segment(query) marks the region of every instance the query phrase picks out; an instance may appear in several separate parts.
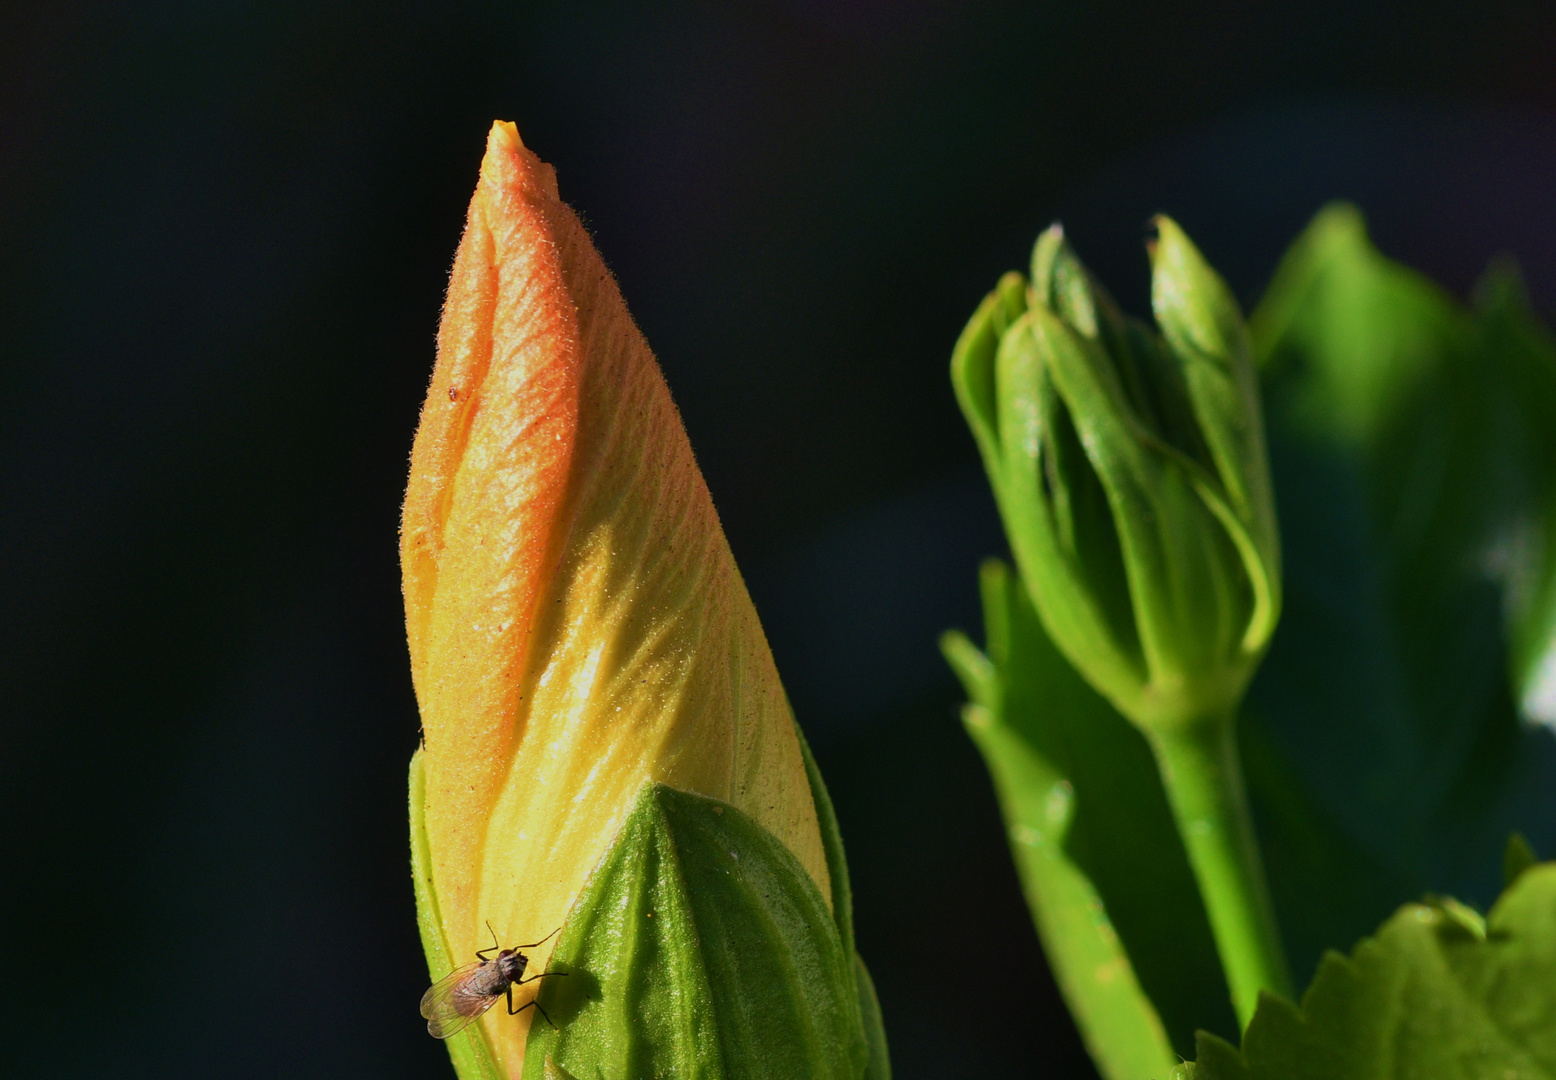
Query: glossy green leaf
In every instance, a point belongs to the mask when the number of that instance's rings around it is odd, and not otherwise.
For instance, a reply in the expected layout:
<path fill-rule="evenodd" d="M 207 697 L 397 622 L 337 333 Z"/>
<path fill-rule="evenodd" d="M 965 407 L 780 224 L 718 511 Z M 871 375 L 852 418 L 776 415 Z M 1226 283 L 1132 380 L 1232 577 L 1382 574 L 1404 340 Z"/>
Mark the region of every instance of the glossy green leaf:
<path fill-rule="evenodd" d="M 1543 864 L 1523 872 L 1482 922 L 1448 903 L 1407 904 L 1348 956 L 1328 952 L 1300 1005 L 1265 997 L 1238 1050 L 1211 1035 L 1201 1037 L 1192 1080 L 1403 1080 L 1428 1076 L 1434 1080 L 1543 1080 L 1556 1076 L 1556 864 Z"/>
<path fill-rule="evenodd" d="M 859 1080 L 869 1053 L 854 975 L 854 957 L 845 951 L 832 911 L 796 858 L 775 838 L 732 806 L 653 783 L 645 789 L 567 918 L 548 969 L 567 976 L 545 979 L 538 1000 L 557 1026 L 535 1022 L 527 1045 L 524 1076 L 542 1080 L 545 1061 L 590 1080 L 628 1080 L 653 1076 L 741 1080 Z"/>
<path fill-rule="evenodd" d="M 987 648 L 981 651 L 961 633 L 946 634 L 941 646 L 971 698 L 963 717 L 988 765 L 1006 822 L 1015 861 L 1051 968 L 1099 1068 L 1111 1080 L 1164 1076 L 1182 1053 L 1189 1053 L 1197 1025 L 1231 1033 L 1236 1030 L 1210 931 L 1150 753 L 1142 736 L 1079 676 L 1051 644 L 1019 579 L 1001 562 L 989 562 L 981 576 Z"/>
<path fill-rule="evenodd" d="M 424 823 L 425 777 L 422 753 L 419 749 L 412 757 L 409 774 L 409 795 L 413 884 L 418 924 L 431 982 L 436 982 L 458 966 L 475 958 L 456 958 L 451 956 L 439 914 L 436 895 L 432 887 L 432 865 Z M 500 1075 L 479 1024 L 473 1024 L 444 1041 L 459 1080 L 500 1080 Z"/>
<path fill-rule="evenodd" d="M 1323 948 L 1367 934 L 1404 897 L 1437 891 L 1486 905 L 1500 888 L 1502 841 L 1516 828 L 1546 851 L 1556 846 L 1556 682 L 1547 715 L 1541 687 L 1556 618 L 1550 530 L 1556 461 L 1556 353 L 1506 268 L 1487 275 L 1474 308 L 1461 305 L 1426 279 L 1377 253 L 1353 207 L 1326 209 L 1292 247 L 1250 322 L 1262 368 L 1271 456 L 1281 504 L 1285 575 L 1284 620 L 1249 694 L 1245 752 L 1275 898 L 1296 972 L 1311 972 Z"/>

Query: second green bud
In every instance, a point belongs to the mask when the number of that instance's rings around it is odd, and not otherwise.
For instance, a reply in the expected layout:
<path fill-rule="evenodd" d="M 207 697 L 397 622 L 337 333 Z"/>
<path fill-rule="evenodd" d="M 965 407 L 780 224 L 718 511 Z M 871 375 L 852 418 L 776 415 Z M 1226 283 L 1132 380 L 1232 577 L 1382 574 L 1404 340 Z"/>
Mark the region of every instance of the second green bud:
<path fill-rule="evenodd" d="M 1125 316 L 1075 256 L 1058 225 L 1044 232 L 1034 248 L 1030 281 L 1009 273 L 981 306 L 956 345 L 952 368 L 956 392 L 980 448 L 1019 568 L 1047 631 L 1071 663 L 1124 714 L 1150 732 L 1225 722 L 1233 715 L 1275 627 L 1280 607 L 1279 546 L 1255 373 L 1243 320 L 1227 287 L 1174 222 L 1160 217 L 1151 249 L 1156 330 Z"/>

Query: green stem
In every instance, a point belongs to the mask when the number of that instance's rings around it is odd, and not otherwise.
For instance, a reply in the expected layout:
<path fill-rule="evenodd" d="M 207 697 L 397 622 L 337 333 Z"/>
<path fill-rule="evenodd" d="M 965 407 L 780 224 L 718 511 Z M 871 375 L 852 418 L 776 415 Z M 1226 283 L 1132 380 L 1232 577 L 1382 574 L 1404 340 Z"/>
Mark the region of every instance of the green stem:
<path fill-rule="evenodd" d="M 1256 1007 L 1260 990 L 1268 990 L 1291 999 L 1291 984 L 1249 810 L 1235 741 L 1235 722 L 1228 716 L 1150 735 L 1163 781 L 1204 901 L 1240 1025 L 1245 1029 Z"/>

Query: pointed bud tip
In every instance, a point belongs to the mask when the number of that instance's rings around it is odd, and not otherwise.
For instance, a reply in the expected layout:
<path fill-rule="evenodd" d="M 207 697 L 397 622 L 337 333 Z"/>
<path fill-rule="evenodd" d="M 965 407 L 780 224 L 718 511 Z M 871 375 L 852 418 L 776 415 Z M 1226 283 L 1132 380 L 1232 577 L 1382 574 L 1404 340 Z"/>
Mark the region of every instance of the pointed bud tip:
<path fill-rule="evenodd" d="M 1154 265 L 1156 261 L 1159 247 L 1164 240 L 1170 243 L 1182 235 L 1181 230 L 1171 218 L 1164 214 L 1154 214 L 1146 222 L 1146 245 L 1148 256 Z"/>
<path fill-rule="evenodd" d="M 502 149 L 511 152 L 523 148 L 523 144 L 514 121 L 494 121 L 489 136 L 489 146 Z"/>
<path fill-rule="evenodd" d="M 1179 259 L 1193 263 L 1196 271 L 1214 273 L 1198 248 L 1179 224 L 1167 214 L 1155 214 L 1148 223 L 1149 233 L 1147 241 L 1147 250 L 1154 269 L 1161 259 Z"/>
<path fill-rule="evenodd" d="M 523 143 L 514 122 L 495 120 L 489 132 L 481 172 L 491 189 L 485 196 L 485 205 L 491 208 L 499 205 L 505 192 L 510 194 L 524 192 L 532 199 L 560 201 L 555 168 L 542 160 Z M 498 216 L 508 215 L 511 211 L 496 209 Z"/>
<path fill-rule="evenodd" d="M 1047 306 L 1051 301 L 1051 291 L 1055 265 L 1066 243 L 1064 230 L 1061 222 L 1055 221 L 1042 231 L 1034 245 L 1029 266 L 1030 277 L 1034 297 L 1039 304 Z"/>

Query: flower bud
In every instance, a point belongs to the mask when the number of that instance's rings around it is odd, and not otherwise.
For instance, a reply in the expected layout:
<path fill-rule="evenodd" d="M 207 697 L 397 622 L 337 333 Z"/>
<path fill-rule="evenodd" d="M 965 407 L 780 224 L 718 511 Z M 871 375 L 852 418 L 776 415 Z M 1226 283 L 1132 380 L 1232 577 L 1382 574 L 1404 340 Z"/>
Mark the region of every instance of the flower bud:
<path fill-rule="evenodd" d="M 553 170 L 522 146 L 513 124 L 493 126 L 445 301 L 436 365 L 414 446 L 401 538 L 407 629 L 425 744 L 413 765 L 413 833 L 424 934 L 435 976 L 490 944 L 488 922 L 504 946 L 533 941 L 581 917 L 574 904 L 646 791 L 658 786 L 715 800 L 771 841 L 801 876 L 825 912 L 836 896 L 804 754 L 766 641 L 659 369 L 581 223 L 559 199 Z M 511 1018 L 500 1004 L 470 1029 L 479 1045 L 449 1047 L 471 1070 L 519 1076 L 534 1008 Z M 555 939 L 528 951 L 531 974 L 545 971 Z M 594 1076 L 558 1057 L 553 1065 Z"/>
<path fill-rule="evenodd" d="M 1274 629 L 1279 607 L 1279 553 L 1257 389 L 1245 328 L 1228 290 L 1173 221 L 1159 217 L 1153 249 L 1153 302 L 1161 335 L 1124 316 L 1076 258 L 1056 225 L 1035 244 L 1030 284 L 1008 274 L 967 325 L 952 358 L 953 382 L 984 459 L 1019 567 L 1048 632 L 1071 663 L 1127 716 L 1147 728 L 1178 727 L 1232 714 Z"/>

